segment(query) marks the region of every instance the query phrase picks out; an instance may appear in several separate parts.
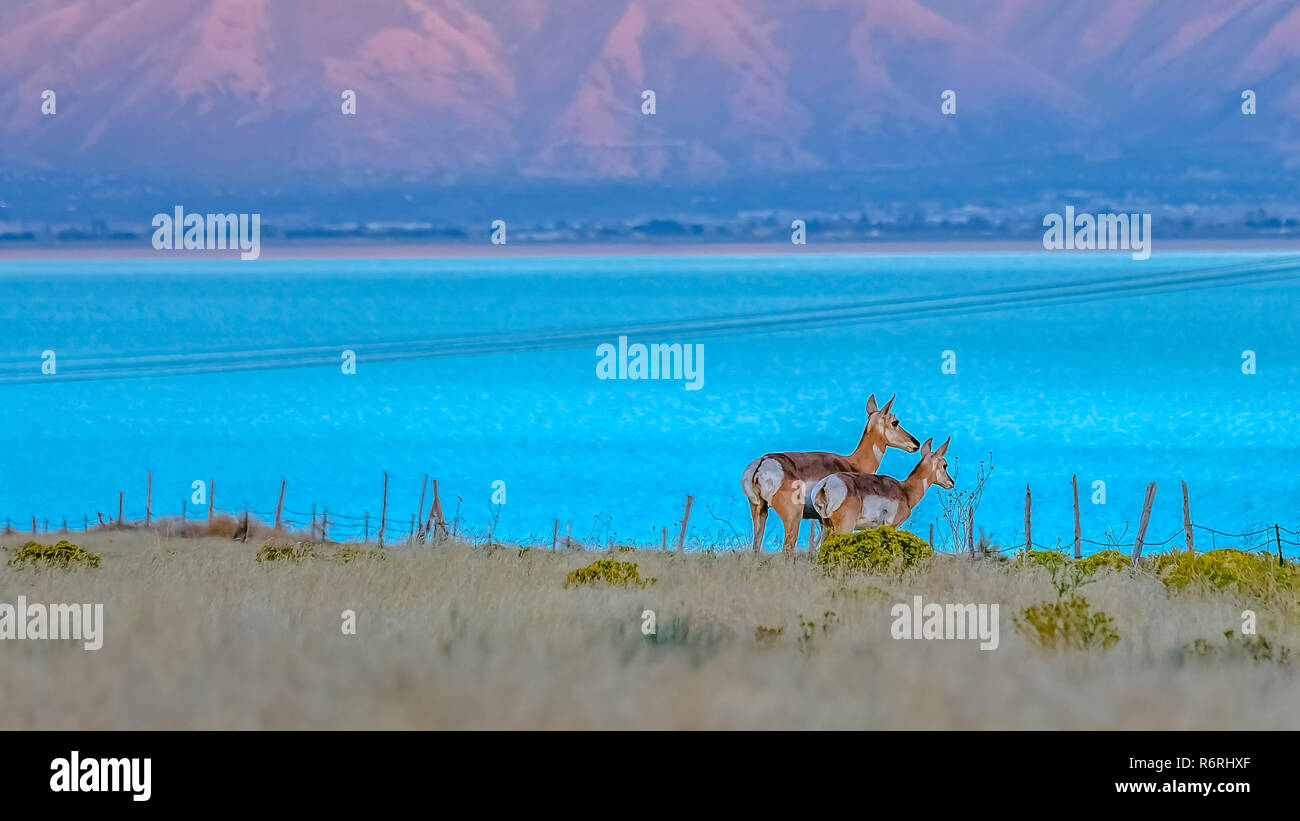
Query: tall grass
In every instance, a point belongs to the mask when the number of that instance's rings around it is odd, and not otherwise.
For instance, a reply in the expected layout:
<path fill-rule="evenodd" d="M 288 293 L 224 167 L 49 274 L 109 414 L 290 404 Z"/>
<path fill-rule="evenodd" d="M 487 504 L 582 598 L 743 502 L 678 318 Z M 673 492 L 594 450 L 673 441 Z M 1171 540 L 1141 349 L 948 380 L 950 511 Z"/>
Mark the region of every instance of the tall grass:
<path fill-rule="evenodd" d="M 1097 568 L 1086 588 L 1088 604 L 1111 618 L 1121 639 L 1104 651 L 1051 650 L 1014 629 L 1013 615 L 1057 596 L 1050 568 L 1027 562 L 971 561 L 945 554 L 899 574 L 822 568 L 802 557 L 792 563 L 775 554 L 618 552 L 654 585 L 564 584 L 570 573 L 610 554 L 457 544 L 389 548 L 384 561 L 341 561 L 328 550 L 294 561 L 255 561 L 267 541 L 289 544 L 302 537 L 257 533 L 246 543 L 215 537 L 169 537 L 160 529 L 96 530 L 72 539 L 102 558 L 98 568 L 9 567 L 0 562 L 1 601 L 103 602 L 106 640 L 97 652 L 63 641 L 0 641 L 0 728 L 1300 728 L 1296 665 L 1244 653 L 1205 651 L 1242 627 L 1241 610 L 1252 607 L 1271 646 L 1300 646 L 1296 592 L 1277 585 L 1254 593 L 1202 584 L 1167 585 L 1151 570 Z M 1000 603 L 1000 648 L 982 652 L 973 641 L 901 641 L 890 638 L 891 606 L 920 594 L 926 601 Z M 642 635 L 645 609 L 656 613 L 656 635 Z M 357 635 L 342 634 L 345 610 L 356 613 Z M 0 538 L 12 550 L 30 536 Z"/>

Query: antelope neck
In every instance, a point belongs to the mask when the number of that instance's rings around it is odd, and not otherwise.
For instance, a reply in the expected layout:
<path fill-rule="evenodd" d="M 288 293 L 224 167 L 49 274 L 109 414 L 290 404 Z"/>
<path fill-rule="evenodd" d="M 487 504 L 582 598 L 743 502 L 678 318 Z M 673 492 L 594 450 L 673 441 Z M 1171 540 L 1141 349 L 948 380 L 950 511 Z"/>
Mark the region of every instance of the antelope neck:
<path fill-rule="evenodd" d="M 874 473 L 878 469 L 887 444 L 882 436 L 874 433 L 868 424 L 856 448 L 847 458 L 861 473 Z"/>
<path fill-rule="evenodd" d="M 922 473 L 923 462 L 918 464 L 901 485 L 909 507 L 915 507 L 923 497 L 933 481 Z"/>

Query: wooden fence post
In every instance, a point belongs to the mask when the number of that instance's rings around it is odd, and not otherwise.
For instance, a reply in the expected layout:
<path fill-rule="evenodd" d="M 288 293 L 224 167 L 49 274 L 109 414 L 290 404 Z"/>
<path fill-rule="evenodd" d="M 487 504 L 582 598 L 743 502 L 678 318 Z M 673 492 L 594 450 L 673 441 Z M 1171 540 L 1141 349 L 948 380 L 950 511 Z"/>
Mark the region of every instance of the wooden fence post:
<path fill-rule="evenodd" d="M 1190 553 L 1194 554 L 1193 529 L 1190 514 L 1187 483 L 1183 480 L 1181 484 L 1183 500 L 1183 522 L 1184 526 L 1186 550 Z"/>
<path fill-rule="evenodd" d="M 381 514 L 378 535 L 378 545 L 382 549 L 384 542 L 384 537 L 386 526 L 387 493 L 388 487 L 388 474 L 384 472 L 383 496 L 381 507 Z"/>
<path fill-rule="evenodd" d="M 1280 526 L 1275 523 L 1275 537 L 1279 563 L 1279 566 L 1284 566 L 1280 537 Z"/>
<path fill-rule="evenodd" d="M 666 526 L 662 528 L 661 535 L 661 548 L 663 551 L 667 551 L 668 547 L 667 527 Z"/>
<path fill-rule="evenodd" d="M 553 522 L 552 547 L 552 551 L 555 551 L 557 547 L 558 537 L 558 519 L 554 519 Z"/>
<path fill-rule="evenodd" d="M 124 492 L 119 491 L 119 507 L 117 521 L 119 528 L 123 522 L 123 510 Z"/>
<path fill-rule="evenodd" d="M 207 523 L 210 529 L 213 523 L 215 499 L 215 479 L 209 479 Z"/>
<path fill-rule="evenodd" d="M 1027 483 L 1026 488 L 1024 511 L 1025 548 L 1026 555 L 1033 550 L 1031 521 L 1031 504 L 1032 500 L 1030 487 Z"/>
<path fill-rule="evenodd" d="M 282 527 L 282 521 L 283 503 L 286 489 L 287 479 L 282 477 L 282 481 L 277 503 L 276 508 L 274 529 L 278 532 Z"/>
<path fill-rule="evenodd" d="M 323 507 L 321 522 L 321 538 L 322 542 L 328 542 L 328 506 Z"/>
<path fill-rule="evenodd" d="M 1151 510 L 1154 500 L 1157 486 L 1155 482 L 1150 482 L 1147 487 L 1138 531 L 1135 540 L 1134 549 L 1131 560 L 1131 565 L 1136 567 L 1141 556 L 1146 531 L 1149 521 Z"/>
<path fill-rule="evenodd" d="M 428 481 L 428 475 L 425 473 L 422 483 L 420 502 L 416 514 L 412 519 L 419 518 L 420 522 L 417 541 L 424 542 L 426 532 L 422 519 Z"/>
<path fill-rule="evenodd" d="M 433 534 L 435 538 L 449 536 L 440 500 L 438 481 L 435 477 L 432 481 L 433 498 L 430 505 L 426 527 L 426 532 Z"/>
<path fill-rule="evenodd" d="M 684 546 L 693 499 L 691 495 L 687 494 L 682 522 L 677 545 L 677 552 L 681 553 L 684 552 Z"/>
<path fill-rule="evenodd" d="M 148 471 L 146 505 L 146 528 L 151 525 L 152 477 L 152 470 Z"/>
<path fill-rule="evenodd" d="M 929 542 L 932 552 L 935 548 L 934 535 L 934 524 L 932 521 L 929 526 Z"/>
<path fill-rule="evenodd" d="M 369 525 L 369 517 L 368 510 L 364 511 L 363 539 L 363 543 L 368 543 Z"/>
<path fill-rule="evenodd" d="M 1080 512 L 1077 479 L 1077 474 L 1072 476 L 1073 504 L 1074 528 L 1074 557 L 1077 561 L 1082 558 L 1081 549 L 1081 535 Z"/>
<path fill-rule="evenodd" d="M 315 540 L 317 536 L 317 517 L 316 506 L 315 504 L 312 505 L 311 524 L 309 532 L 309 537 L 311 540 Z"/>
<path fill-rule="evenodd" d="M 31 518 L 31 531 L 34 535 L 38 533 L 37 517 L 33 514 Z"/>
<path fill-rule="evenodd" d="M 243 519 L 241 530 L 241 542 L 247 542 L 249 529 L 249 518 L 248 511 L 244 510 Z"/>

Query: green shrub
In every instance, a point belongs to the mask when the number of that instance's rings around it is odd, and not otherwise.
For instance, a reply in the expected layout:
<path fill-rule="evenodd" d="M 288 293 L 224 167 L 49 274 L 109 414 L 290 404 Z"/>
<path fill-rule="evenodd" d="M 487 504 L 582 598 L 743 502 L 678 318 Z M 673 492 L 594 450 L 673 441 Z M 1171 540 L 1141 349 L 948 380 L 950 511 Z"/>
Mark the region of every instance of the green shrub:
<path fill-rule="evenodd" d="M 1203 553 L 1172 552 L 1153 556 L 1149 565 L 1169 589 L 1180 590 L 1193 585 L 1263 597 L 1281 590 L 1288 591 L 1300 590 L 1300 573 L 1294 564 L 1279 565 L 1276 558 L 1266 553 L 1257 554 L 1235 549 L 1224 548 Z"/>
<path fill-rule="evenodd" d="M 1075 565 L 1085 575 L 1091 575 L 1104 568 L 1108 568 L 1116 571 L 1130 569 L 1132 561 L 1120 551 L 1113 549 L 1107 549 L 1082 558 L 1076 561 Z"/>
<path fill-rule="evenodd" d="M 830 533 L 822 544 L 817 557 L 818 564 L 828 567 L 836 566 L 848 568 L 876 570 L 900 570 L 908 568 L 933 556 L 933 550 L 930 545 L 910 532 L 886 526 L 847 534 Z"/>
<path fill-rule="evenodd" d="M 1289 663 L 1293 654 L 1292 648 L 1282 645 L 1275 645 L 1262 635 L 1255 635 L 1238 637 L 1232 629 L 1224 632 L 1226 642 L 1222 646 L 1214 644 L 1205 639 L 1197 639 L 1185 645 L 1183 649 L 1186 654 L 1199 657 L 1221 657 L 1227 659 L 1247 658 L 1256 663 L 1267 662 L 1284 665 Z"/>
<path fill-rule="evenodd" d="M 387 554 L 381 550 L 349 544 L 342 544 L 330 553 L 318 549 L 324 546 L 310 541 L 303 541 L 289 544 L 267 544 L 258 551 L 255 558 L 257 562 L 279 562 L 300 563 L 310 559 L 316 559 L 343 564 L 347 564 L 357 561 L 383 561 L 387 559 Z"/>
<path fill-rule="evenodd" d="M 1064 566 L 1069 560 L 1064 554 L 1056 551 L 1048 550 L 1031 550 L 1022 553 L 1022 557 L 1030 563 L 1039 566 L 1051 568 L 1058 568 Z"/>
<path fill-rule="evenodd" d="M 1118 570 L 1130 568 L 1130 559 L 1118 550 L 1108 549 L 1077 560 L 1063 552 L 1048 550 L 1033 550 L 1020 555 L 1031 564 L 1054 570 L 1058 570 L 1069 567 L 1081 576 L 1091 575 L 1103 568 Z"/>
<path fill-rule="evenodd" d="M 1085 597 L 1075 594 L 1053 602 L 1045 601 L 1027 608 L 1013 620 L 1017 629 L 1041 647 L 1079 650 L 1108 649 L 1121 638 L 1115 628 L 1114 620 L 1102 611 L 1092 611 Z"/>
<path fill-rule="evenodd" d="M 56 545 L 44 545 L 31 541 L 24 544 L 7 563 L 10 567 L 20 568 L 29 563 L 33 565 L 42 564 L 47 567 L 57 567 L 65 569 L 75 566 L 86 566 L 94 568 L 99 567 L 100 557 L 80 547 L 65 540 L 60 540 Z"/>
<path fill-rule="evenodd" d="M 608 559 L 602 559 L 594 562 L 587 566 L 573 570 L 567 576 L 564 583 L 565 588 L 578 585 L 589 585 L 601 582 L 621 586 L 642 586 L 655 583 L 656 579 L 652 578 L 646 581 L 641 580 L 636 563 L 624 562 Z"/>
<path fill-rule="evenodd" d="M 308 559 L 317 557 L 316 546 L 313 542 L 306 541 L 289 544 L 267 544 L 257 552 L 255 559 L 258 563 L 284 561 L 297 563 Z"/>
<path fill-rule="evenodd" d="M 342 545 L 336 551 L 325 558 L 339 563 L 346 564 L 357 560 L 376 561 L 383 561 L 387 560 L 387 554 L 381 550 L 373 549 L 351 545 Z"/>

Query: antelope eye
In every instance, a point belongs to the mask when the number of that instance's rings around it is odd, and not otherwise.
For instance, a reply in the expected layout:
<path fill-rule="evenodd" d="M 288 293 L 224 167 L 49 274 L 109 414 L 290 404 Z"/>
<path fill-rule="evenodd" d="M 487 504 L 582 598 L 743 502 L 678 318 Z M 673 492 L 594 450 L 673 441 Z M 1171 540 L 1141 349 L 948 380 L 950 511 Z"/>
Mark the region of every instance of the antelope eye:
<path fill-rule="evenodd" d="M 893 428 L 894 427 L 898 427 L 899 426 L 899 422 L 896 420 L 895 419 L 892 423 Z"/>

